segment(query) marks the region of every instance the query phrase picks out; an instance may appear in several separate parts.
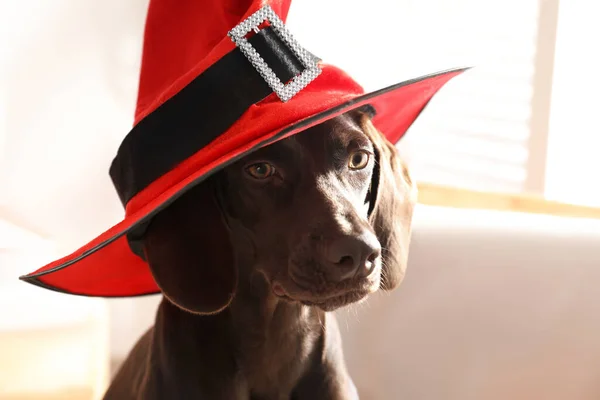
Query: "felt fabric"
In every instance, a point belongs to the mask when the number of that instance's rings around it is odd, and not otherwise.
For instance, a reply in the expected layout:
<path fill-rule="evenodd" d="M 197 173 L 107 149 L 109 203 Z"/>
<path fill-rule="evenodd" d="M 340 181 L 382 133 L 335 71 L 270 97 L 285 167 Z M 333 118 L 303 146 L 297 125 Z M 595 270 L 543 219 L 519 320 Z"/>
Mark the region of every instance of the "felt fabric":
<path fill-rule="evenodd" d="M 158 288 L 145 261 L 134 253 L 128 237 L 193 186 L 199 184 L 213 173 L 252 151 L 300 132 L 350 110 L 368 104 L 375 108 L 374 124 L 393 144 L 398 142 L 434 95 L 451 79 L 463 72 L 465 68 L 446 71 L 403 82 L 365 95 L 361 86 L 342 70 L 332 65 L 320 62 L 321 74 L 312 82 L 285 104 L 273 93 L 249 107 L 236 121 L 219 135 L 150 183 L 128 200 L 125 205 L 125 219 L 73 253 L 40 268 L 20 279 L 45 288 L 78 295 L 111 297 L 130 296 L 157 293 Z M 146 117 L 161 118 L 161 105 L 168 101 L 235 47 L 226 33 L 248 16 L 268 3 L 284 22 L 290 5 L 290 0 L 261 1 L 257 0 L 219 0 L 204 2 L 187 0 L 175 3 L 168 0 L 151 0 L 146 23 L 138 99 L 135 117 L 135 126 Z M 218 114 L 209 117 L 219 118 Z"/>
<path fill-rule="evenodd" d="M 207 1 L 185 0 L 175 2 L 167 0 L 150 0 L 145 27 L 137 105 L 135 113 L 135 124 L 183 88 L 223 56 L 236 47 L 226 34 L 240 22 L 268 3 L 282 21 L 286 22 L 291 0 L 211 0 Z"/>
<path fill-rule="evenodd" d="M 239 49 L 233 49 L 158 108 L 139 122 L 123 140 L 109 170 L 110 177 L 124 206 L 134 196 L 152 182 L 223 134 L 253 105 L 260 102 L 272 93 L 272 89 Z M 272 27 L 266 27 L 247 41 L 261 53 L 271 69 L 284 81 L 288 81 L 302 72 L 304 67 L 296 58 L 287 45 L 280 40 L 274 40 L 279 37 Z"/>

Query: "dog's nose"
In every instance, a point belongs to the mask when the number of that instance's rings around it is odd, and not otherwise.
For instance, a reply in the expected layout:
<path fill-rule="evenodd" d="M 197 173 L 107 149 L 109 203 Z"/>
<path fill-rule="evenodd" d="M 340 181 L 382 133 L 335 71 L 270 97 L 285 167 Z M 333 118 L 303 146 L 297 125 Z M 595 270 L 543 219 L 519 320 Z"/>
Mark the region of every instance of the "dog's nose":
<path fill-rule="evenodd" d="M 356 236 L 343 236 L 332 241 L 328 245 L 325 250 L 325 259 L 328 265 L 329 273 L 332 280 L 341 281 L 354 277 L 356 275 L 364 277 L 368 276 L 371 272 L 374 266 L 375 261 L 381 252 L 381 247 L 375 235 L 370 232 Z"/>

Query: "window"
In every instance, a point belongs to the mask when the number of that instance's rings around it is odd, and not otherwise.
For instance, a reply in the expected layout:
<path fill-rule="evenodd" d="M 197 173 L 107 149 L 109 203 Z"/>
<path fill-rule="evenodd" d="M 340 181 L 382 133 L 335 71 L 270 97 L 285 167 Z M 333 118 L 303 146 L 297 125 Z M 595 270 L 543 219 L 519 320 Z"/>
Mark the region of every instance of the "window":
<path fill-rule="evenodd" d="M 535 174 L 536 165 L 531 165 L 531 157 L 535 157 L 531 130 L 534 117 L 534 99 L 537 69 L 536 48 L 539 31 L 539 8 L 536 0 L 494 2 L 471 0 L 447 2 L 440 0 L 414 1 L 413 16 L 416 24 L 423 26 L 417 37 L 423 53 L 428 55 L 423 59 L 417 52 L 414 61 L 423 71 L 467 64 L 476 67 L 449 83 L 429 104 L 423 117 L 416 122 L 400 145 L 409 155 L 413 175 L 420 181 L 480 190 L 516 193 L 538 189 L 540 177 Z"/>
<path fill-rule="evenodd" d="M 365 13 L 360 7 L 339 9 L 341 20 L 365 21 L 350 33 L 341 32 L 341 43 L 327 48 L 327 58 L 332 55 L 368 89 L 374 89 L 402 79 L 456 66 L 472 65 L 476 68 L 450 82 L 427 107 L 426 116 L 417 121 L 400 145 L 407 154 L 416 180 L 483 190 L 518 192 L 541 186 L 532 181 L 530 159 L 531 128 L 536 77 L 536 49 L 539 26 L 538 19 L 539 9 L 537 0 L 486 2 L 475 0 L 409 0 L 375 5 Z M 301 6 L 310 11 L 311 6 L 302 2 L 293 4 L 295 14 Z M 357 54 L 355 47 L 373 50 L 371 54 Z M 377 35 L 392 39 L 396 46 L 389 46 L 390 41 L 376 40 Z M 308 35 L 302 43 L 311 41 L 312 37 Z M 333 13 L 333 7 L 322 13 Z"/>
<path fill-rule="evenodd" d="M 399 145 L 408 159 L 414 176 L 420 182 L 461 188 L 512 194 L 532 194 L 560 201 L 600 206 L 600 185 L 593 185 L 600 168 L 600 157 L 595 156 L 600 143 L 600 124 L 596 118 L 598 103 L 595 94 L 600 93 L 599 60 L 591 50 L 592 38 L 600 36 L 600 31 L 585 3 L 567 2 L 531 0 L 484 1 L 474 0 L 409 0 L 372 2 L 367 9 L 350 0 L 344 8 L 316 0 L 293 3 L 288 24 L 301 43 L 316 54 L 344 68 L 370 91 L 400 80 L 451 67 L 468 65 L 476 67 L 453 80 L 436 96 Z M 311 31 L 295 23 L 307 19 L 314 21 Z M 347 28 L 347 20 L 362 21 L 352 29 Z M 338 38 L 337 42 L 321 39 L 324 37 Z"/>
<path fill-rule="evenodd" d="M 546 194 L 548 198 L 577 204 L 600 206 L 600 155 L 600 119 L 598 115 L 600 108 L 600 58 L 597 51 L 600 34 L 600 26 L 597 22 L 597 10 L 591 6 L 592 2 L 570 1 L 562 1 L 560 5 L 558 23 L 550 121 L 547 174 L 546 179 Z"/>

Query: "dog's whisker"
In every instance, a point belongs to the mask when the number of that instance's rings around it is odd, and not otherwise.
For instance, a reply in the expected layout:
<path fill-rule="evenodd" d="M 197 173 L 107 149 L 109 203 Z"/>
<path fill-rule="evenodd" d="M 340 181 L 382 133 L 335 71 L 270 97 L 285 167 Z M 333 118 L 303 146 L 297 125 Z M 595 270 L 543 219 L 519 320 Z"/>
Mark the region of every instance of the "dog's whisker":
<path fill-rule="evenodd" d="M 354 309 L 354 317 L 357 323 L 361 323 L 360 322 L 359 314 L 357 309 Z"/>

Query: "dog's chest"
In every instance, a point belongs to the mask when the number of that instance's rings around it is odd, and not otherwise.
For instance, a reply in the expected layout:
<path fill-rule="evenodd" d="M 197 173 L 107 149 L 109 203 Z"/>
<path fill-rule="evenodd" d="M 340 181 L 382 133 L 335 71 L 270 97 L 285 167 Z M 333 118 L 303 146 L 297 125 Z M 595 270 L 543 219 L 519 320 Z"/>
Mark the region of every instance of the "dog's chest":
<path fill-rule="evenodd" d="M 255 324 L 244 334 L 240 337 L 239 360 L 241 372 L 252 394 L 259 398 L 270 399 L 286 398 L 296 385 L 310 364 L 312 356 L 317 349 L 318 341 L 322 331 L 320 322 L 311 317 L 309 308 L 302 308 L 297 311 L 307 315 L 295 315 L 294 310 L 290 312 L 275 313 L 268 318 L 259 318 L 260 323 Z"/>

